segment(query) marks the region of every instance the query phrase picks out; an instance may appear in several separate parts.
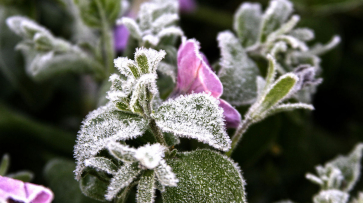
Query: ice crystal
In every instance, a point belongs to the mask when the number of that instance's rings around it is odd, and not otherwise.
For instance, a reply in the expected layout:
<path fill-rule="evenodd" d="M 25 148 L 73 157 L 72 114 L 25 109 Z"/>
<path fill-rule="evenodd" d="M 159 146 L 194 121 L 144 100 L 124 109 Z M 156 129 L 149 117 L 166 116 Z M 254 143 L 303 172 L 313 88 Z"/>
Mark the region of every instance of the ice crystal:
<path fill-rule="evenodd" d="M 231 141 L 225 131 L 223 119 L 223 110 L 218 106 L 219 104 L 218 100 L 211 96 L 205 93 L 198 93 L 185 96 L 181 95 L 175 99 L 170 99 L 162 104 L 153 116 L 155 119 L 158 126 L 165 132 L 171 132 L 180 137 L 192 138 L 221 150 L 226 151 L 230 148 Z"/>

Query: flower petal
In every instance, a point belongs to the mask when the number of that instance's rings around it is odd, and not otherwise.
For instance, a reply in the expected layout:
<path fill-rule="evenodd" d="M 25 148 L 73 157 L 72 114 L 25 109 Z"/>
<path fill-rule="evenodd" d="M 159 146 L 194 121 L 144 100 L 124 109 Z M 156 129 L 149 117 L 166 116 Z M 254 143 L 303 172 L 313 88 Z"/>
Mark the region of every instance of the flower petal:
<path fill-rule="evenodd" d="M 194 11 L 196 9 L 196 5 L 195 0 L 179 0 L 179 9 L 181 12 L 185 12 L 188 13 Z"/>
<path fill-rule="evenodd" d="M 222 84 L 216 74 L 212 71 L 207 62 L 203 59 L 203 55 L 199 51 L 199 43 L 193 39 L 187 40 L 183 37 L 183 42 L 178 51 L 178 71 L 177 86 L 176 91 L 179 94 L 202 93 L 200 92 L 210 93 L 213 97 L 218 98 L 222 95 L 223 89 Z"/>
<path fill-rule="evenodd" d="M 224 100 L 223 99 L 219 99 L 220 102 L 219 107 L 221 107 L 224 111 L 224 115 L 226 123 L 226 127 L 237 128 L 241 121 L 241 116 L 239 112 L 237 110 Z"/>
<path fill-rule="evenodd" d="M 0 201 L 6 201 L 10 199 L 17 201 L 29 202 L 36 203 L 49 203 L 53 200 L 53 195 L 52 191 L 42 186 L 37 185 L 30 183 L 25 183 L 21 181 L 6 177 L 4 177 L 0 176 Z"/>

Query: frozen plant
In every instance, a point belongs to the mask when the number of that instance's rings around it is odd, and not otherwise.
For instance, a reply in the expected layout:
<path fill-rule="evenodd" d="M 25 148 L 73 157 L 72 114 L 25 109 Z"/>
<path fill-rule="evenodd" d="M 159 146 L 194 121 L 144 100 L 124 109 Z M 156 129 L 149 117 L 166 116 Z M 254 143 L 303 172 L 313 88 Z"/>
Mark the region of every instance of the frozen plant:
<path fill-rule="evenodd" d="M 164 0 L 134 1 L 110 0 L 62 0 L 74 19 L 72 42 L 56 37 L 46 28 L 26 17 L 14 16 L 7 19 L 7 26 L 22 39 L 17 47 L 24 55 L 28 74 L 38 81 L 56 77 L 62 72 L 91 73 L 94 79 L 93 83 L 98 91 L 98 106 L 86 116 L 81 125 L 74 148 L 75 166 L 71 165 L 66 169 L 75 167 L 74 173 L 83 194 L 96 200 L 119 203 L 128 201 L 128 194 L 135 190 L 137 203 L 154 202 L 160 198 L 165 202 L 246 202 L 245 181 L 238 165 L 230 158 L 244 134 L 250 126 L 276 113 L 298 109 L 313 110 L 311 99 L 318 85 L 322 83 L 320 61 L 320 55 L 335 47 L 341 39 L 335 36 L 327 45 L 308 46 L 308 42 L 314 38 L 314 32 L 307 28 L 295 28 L 300 18 L 293 14 L 293 4 L 287 0 L 271 0 L 264 13 L 259 3 L 243 3 L 235 12 L 233 26 L 234 31 L 221 31 L 217 37 L 221 55 L 212 67 L 201 50 L 197 39 L 188 39 L 179 25 L 178 9 L 192 10 L 195 6 L 193 1 Z M 317 168 L 318 176 L 307 174 L 309 179 L 321 186 L 321 190 L 313 199 L 314 203 L 336 202 L 343 203 L 349 201 L 349 193 L 359 176 L 362 145 L 360 143 L 349 157 L 341 157 Z M 13 191 L 8 191 L 4 196 L 29 202 L 31 198 L 25 195 L 11 196 Z M 18 182 L 9 178 L 1 177 L 4 181 L 26 187 L 28 183 Z M 117 26 L 122 26 L 121 39 L 112 33 Z M 44 187 L 34 187 L 39 191 L 48 194 L 49 199 L 53 198 Z M 52 164 L 46 171 L 51 174 L 58 169 Z M 123 48 L 122 57 L 118 57 L 114 51 Z M 352 203 L 363 202 L 360 194 Z M 247 106 L 245 114 L 241 116 L 241 106 Z M 0 167 L 0 175 L 5 175 L 4 168 Z M 183 143 L 193 143 L 185 149 Z M 61 160 L 55 165 L 63 165 Z M 40 193 L 28 193 L 36 196 Z"/>

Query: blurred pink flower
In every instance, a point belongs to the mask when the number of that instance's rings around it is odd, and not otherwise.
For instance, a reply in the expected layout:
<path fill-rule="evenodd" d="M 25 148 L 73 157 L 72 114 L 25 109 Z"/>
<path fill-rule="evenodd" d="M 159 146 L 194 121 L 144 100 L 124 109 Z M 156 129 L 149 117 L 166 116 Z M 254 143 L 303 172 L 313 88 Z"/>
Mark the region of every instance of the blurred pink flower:
<path fill-rule="evenodd" d="M 177 84 L 175 89 L 171 97 L 175 98 L 179 95 L 189 94 L 196 93 L 205 92 L 218 99 L 220 102 L 219 106 L 223 109 L 227 127 L 237 127 L 241 121 L 241 117 L 238 111 L 234 108 L 228 103 L 220 98 L 223 92 L 223 87 L 221 82 L 216 74 L 214 73 L 204 55 L 200 53 L 199 48 L 200 50 L 199 43 L 193 39 L 187 40 L 183 37 L 183 41 L 180 47 L 179 47 L 177 59 L 178 69 Z"/>
<path fill-rule="evenodd" d="M 195 0 L 179 0 L 179 8 L 180 12 L 186 12 L 188 13 L 194 11 L 196 9 L 196 5 Z"/>
<path fill-rule="evenodd" d="M 16 180 L 11 178 L 0 176 L 0 202 L 9 202 L 10 200 L 23 203 L 50 203 L 53 199 L 53 194 L 51 190 L 42 186 L 33 184 L 31 183 L 25 183 L 19 180 Z"/>

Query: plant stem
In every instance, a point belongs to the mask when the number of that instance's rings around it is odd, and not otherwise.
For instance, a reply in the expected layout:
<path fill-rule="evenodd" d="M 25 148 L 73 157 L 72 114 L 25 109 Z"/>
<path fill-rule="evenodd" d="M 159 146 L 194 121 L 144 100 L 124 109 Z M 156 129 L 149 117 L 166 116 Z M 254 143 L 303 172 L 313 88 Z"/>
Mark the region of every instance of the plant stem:
<path fill-rule="evenodd" d="M 152 131 L 158 142 L 166 146 L 168 146 L 159 127 L 157 125 L 154 119 L 151 119 L 150 123 L 149 124 L 150 127 Z"/>
<path fill-rule="evenodd" d="M 101 4 L 99 0 L 96 1 L 98 7 L 100 18 L 101 16 L 102 24 L 102 31 L 101 29 L 102 36 L 103 48 L 103 52 L 105 60 L 106 75 L 110 75 L 114 70 L 113 62 L 115 55 L 114 45 L 114 41 L 113 36 L 111 31 L 111 27 L 107 19 L 106 14 L 102 8 Z"/>
<path fill-rule="evenodd" d="M 231 148 L 226 154 L 229 158 L 230 157 L 240 141 L 242 137 L 242 136 L 246 131 L 252 123 L 252 120 L 248 117 L 250 116 L 246 116 L 245 120 L 243 120 L 236 130 L 234 136 L 233 134 Z"/>

